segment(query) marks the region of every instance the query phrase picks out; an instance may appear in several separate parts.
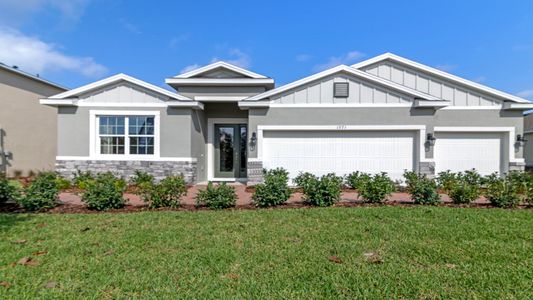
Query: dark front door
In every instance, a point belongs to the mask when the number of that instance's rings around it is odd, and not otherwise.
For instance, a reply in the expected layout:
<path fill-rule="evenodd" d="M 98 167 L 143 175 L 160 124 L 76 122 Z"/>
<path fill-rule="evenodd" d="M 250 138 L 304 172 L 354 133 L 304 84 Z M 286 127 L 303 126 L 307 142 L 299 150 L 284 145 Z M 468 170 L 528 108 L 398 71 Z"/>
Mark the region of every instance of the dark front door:
<path fill-rule="evenodd" d="M 246 124 L 215 124 L 215 146 L 215 178 L 246 178 L 246 170 L 247 134 L 247 128 Z"/>

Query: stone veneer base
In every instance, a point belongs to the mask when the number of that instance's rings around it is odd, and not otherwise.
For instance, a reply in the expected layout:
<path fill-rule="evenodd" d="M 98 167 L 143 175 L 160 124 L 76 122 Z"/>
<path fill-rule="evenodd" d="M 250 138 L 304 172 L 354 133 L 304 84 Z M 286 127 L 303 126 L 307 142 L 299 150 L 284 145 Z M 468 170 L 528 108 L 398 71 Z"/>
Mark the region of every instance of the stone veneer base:
<path fill-rule="evenodd" d="M 182 175 L 187 183 L 196 183 L 196 162 L 184 161 L 133 161 L 111 160 L 56 160 L 56 171 L 68 178 L 72 178 L 74 173 L 78 170 L 81 171 L 90 171 L 94 173 L 105 172 L 110 171 L 127 179 L 134 175 L 136 170 L 144 171 L 153 175 L 157 181 L 171 175 Z"/>
<path fill-rule="evenodd" d="M 264 182 L 263 181 L 263 166 L 262 161 L 254 160 L 248 160 L 247 165 L 247 185 L 253 185 Z"/>

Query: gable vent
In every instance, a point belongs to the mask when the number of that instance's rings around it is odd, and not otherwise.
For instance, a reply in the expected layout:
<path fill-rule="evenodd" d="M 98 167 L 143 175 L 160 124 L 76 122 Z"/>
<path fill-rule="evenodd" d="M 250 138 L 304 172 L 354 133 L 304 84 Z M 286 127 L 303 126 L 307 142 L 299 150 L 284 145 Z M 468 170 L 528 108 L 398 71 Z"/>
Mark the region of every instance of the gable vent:
<path fill-rule="evenodd" d="M 340 83 L 334 83 L 334 97 L 341 98 L 347 98 L 349 95 L 349 85 L 347 82 L 344 82 Z"/>

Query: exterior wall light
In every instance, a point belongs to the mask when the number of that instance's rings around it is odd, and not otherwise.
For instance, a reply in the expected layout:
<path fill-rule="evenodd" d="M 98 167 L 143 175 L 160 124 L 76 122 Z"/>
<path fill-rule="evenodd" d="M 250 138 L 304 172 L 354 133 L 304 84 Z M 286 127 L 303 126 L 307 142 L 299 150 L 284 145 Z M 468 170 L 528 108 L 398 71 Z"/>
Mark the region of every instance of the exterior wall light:
<path fill-rule="evenodd" d="M 434 135 L 431 133 L 427 133 L 427 135 L 426 140 L 429 146 L 434 146 L 435 144 L 436 139 Z"/>
<path fill-rule="evenodd" d="M 517 146 L 522 146 L 527 142 L 527 138 L 526 140 L 523 135 L 519 134 L 516 137 L 516 143 L 519 145 Z"/>
<path fill-rule="evenodd" d="M 250 149 L 253 150 L 254 150 L 257 142 L 257 136 L 256 132 L 253 132 L 250 139 Z"/>

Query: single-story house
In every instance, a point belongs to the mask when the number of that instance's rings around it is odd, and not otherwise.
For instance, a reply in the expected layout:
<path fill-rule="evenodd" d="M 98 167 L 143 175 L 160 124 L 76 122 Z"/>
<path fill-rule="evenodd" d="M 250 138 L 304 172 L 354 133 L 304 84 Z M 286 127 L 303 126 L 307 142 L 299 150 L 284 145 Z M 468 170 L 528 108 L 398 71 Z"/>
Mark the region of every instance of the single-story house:
<path fill-rule="evenodd" d="M 57 108 L 39 105 L 39 99 L 66 91 L 66 88 L 35 75 L 25 72 L 14 66 L 10 66 L 0 63 L 0 173 L 5 173 L 9 176 L 25 176 L 45 170 L 53 170 L 56 162 L 57 148 L 56 134 L 57 130 Z"/>
<path fill-rule="evenodd" d="M 224 62 L 218 62 L 165 80 L 176 92 L 172 92 L 126 75 L 120 74 L 40 100 L 42 104 L 58 107 L 58 137 L 57 170 L 67 176 L 76 170 L 114 171 L 129 177 L 135 170 L 145 170 L 160 177 L 181 172 L 189 182 L 222 181 L 245 181 L 252 184 L 261 181 L 263 168 L 284 167 L 293 178 L 302 170 L 319 175 L 334 172 L 339 175 L 355 171 L 375 173 L 386 172 L 394 179 L 400 179 L 405 169 L 433 175 L 446 170 L 462 171 L 474 168 L 483 174 L 523 169 L 525 165 L 521 140 L 523 135 L 523 111 L 533 108 L 529 101 L 392 54 L 387 53 L 350 66 L 341 65 L 276 88 L 273 79 Z"/>

